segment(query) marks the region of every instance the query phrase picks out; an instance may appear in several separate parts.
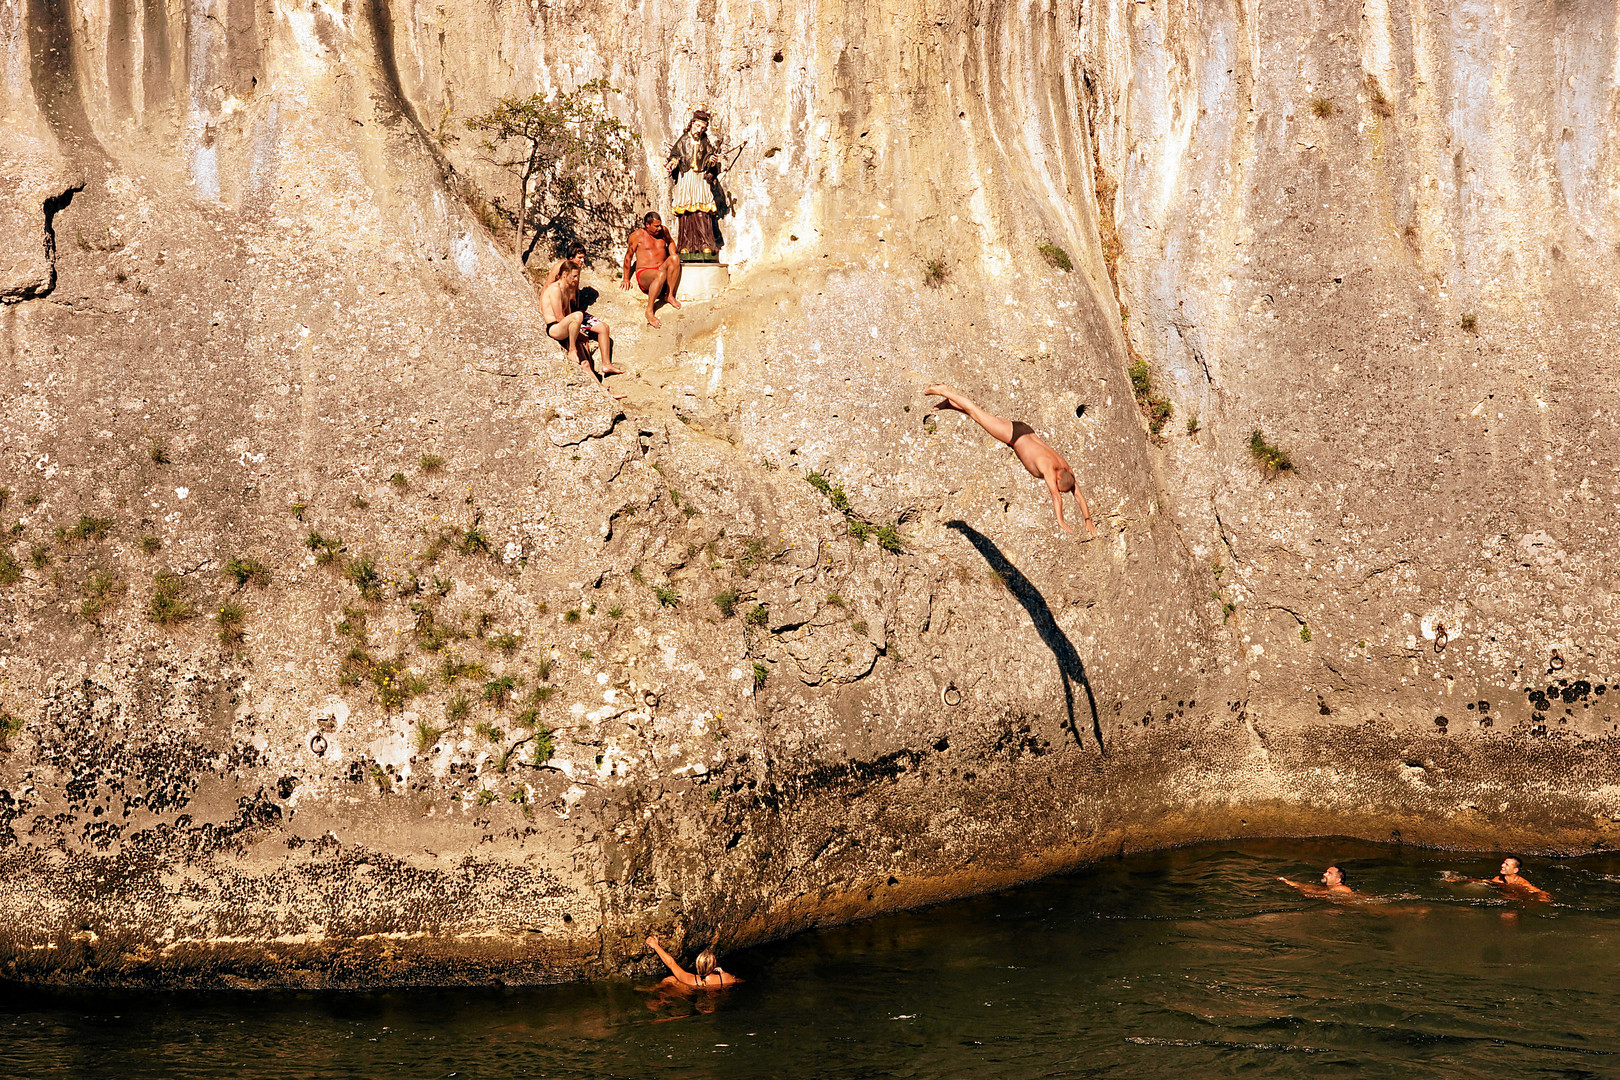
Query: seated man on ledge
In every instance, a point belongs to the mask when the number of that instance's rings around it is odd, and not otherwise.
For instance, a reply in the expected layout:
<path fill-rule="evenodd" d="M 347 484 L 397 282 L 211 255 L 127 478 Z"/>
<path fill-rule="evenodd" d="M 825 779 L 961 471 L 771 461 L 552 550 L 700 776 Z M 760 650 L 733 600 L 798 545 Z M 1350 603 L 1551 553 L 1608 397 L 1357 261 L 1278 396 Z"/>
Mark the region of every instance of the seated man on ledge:
<path fill-rule="evenodd" d="M 671 237 L 657 212 L 645 214 L 643 226 L 630 234 L 623 266 L 622 289 L 629 289 L 633 270 L 637 284 L 647 297 L 646 322 L 655 328 L 662 325 L 654 312 L 660 299 L 678 310 L 682 305 L 676 297 L 683 268 L 679 255 L 671 251 Z"/>
<path fill-rule="evenodd" d="M 563 260 L 557 276 L 542 292 L 540 305 L 548 336 L 564 345 L 570 358 L 595 377 L 605 381 L 606 376 L 624 373 L 611 364 L 611 337 L 606 323 L 588 316 L 577 307 L 580 267 L 570 260 Z M 587 345 L 593 337 L 600 343 L 602 364 L 599 377 L 593 369 Z M 615 398 L 621 400 L 626 396 L 608 391 Z"/>

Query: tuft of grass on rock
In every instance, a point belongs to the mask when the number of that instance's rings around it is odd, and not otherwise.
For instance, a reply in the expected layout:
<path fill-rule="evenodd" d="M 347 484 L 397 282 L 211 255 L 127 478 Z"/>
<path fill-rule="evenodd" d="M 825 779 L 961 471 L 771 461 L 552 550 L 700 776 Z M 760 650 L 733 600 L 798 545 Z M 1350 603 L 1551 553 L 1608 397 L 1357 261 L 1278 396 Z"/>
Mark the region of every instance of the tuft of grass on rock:
<path fill-rule="evenodd" d="M 156 554 L 162 547 L 162 541 L 154 535 L 144 535 L 140 541 L 141 550 L 148 555 Z"/>
<path fill-rule="evenodd" d="M 1066 273 L 1072 272 L 1073 266 L 1071 258 L 1064 249 L 1054 244 L 1048 242 L 1039 244 L 1037 249 L 1044 259 L 1054 268 Z"/>
<path fill-rule="evenodd" d="M 532 754 L 533 765 L 540 766 L 551 760 L 555 754 L 555 746 L 552 730 L 541 728 L 535 730 Z"/>
<path fill-rule="evenodd" d="M 245 641 L 244 625 L 247 613 L 245 607 L 233 601 L 227 601 L 217 609 L 215 618 L 218 628 L 218 638 L 222 646 L 228 649 L 239 649 Z"/>
<path fill-rule="evenodd" d="M 1476 316 L 1470 312 L 1461 316 L 1459 323 L 1461 329 L 1470 333 L 1478 333 L 1478 321 Z"/>
<path fill-rule="evenodd" d="M 422 473 L 433 474 L 439 472 L 446 463 L 445 458 L 435 453 L 423 453 L 418 460 Z"/>
<path fill-rule="evenodd" d="M 71 528 L 59 528 L 56 533 L 57 540 L 64 542 L 72 542 L 86 540 L 103 541 L 110 533 L 114 525 L 113 519 L 82 514 L 77 523 Z"/>
<path fill-rule="evenodd" d="M 512 674 L 504 674 L 485 683 L 482 690 L 482 694 L 485 701 L 495 706 L 504 708 L 509 702 L 513 691 L 524 682 Z"/>
<path fill-rule="evenodd" d="M 569 609 L 563 616 L 564 622 L 570 624 L 577 624 L 581 618 L 581 614 L 579 610 L 575 609 Z"/>
<path fill-rule="evenodd" d="M 10 749 L 11 740 L 24 729 L 24 721 L 7 711 L 0 710 L 0 749 Z"/>
<path fill-rule="evenodd" d="M 160 571 L 154 576 L 152 593 L 148 606 L 148 617 L 160 626 L 171 626 L 179 622 L 195 617 L 197 613 L 196 605 L 184 595 L 184 583 L 180 576 L 170 571 Z"/>
<path fill-rule="evenodd" d="M 300 501 L 296 501 L 288 505 L 289 511 L 296 521 L 302 522 L 307 508 L 307 503 Z"/>
<path fill-rule="evenodd" d="M 923 281 L 926 286 L 935 289 L 941 288 L 949 277 L 950 271 L 949 265 L 942 258 L 932 258 L 924 261 L 923 265 L 924 271 Z"/>
<path fill-rule="evenodd" d="M 659 604 L 665 607 L 677 607 L 680 599 L 677 591 L 669 585 L 661 585 L 654 588 L 655 595 Z"/>
<path fill-rule="evenodd" d="M 371 665 L 368 674 L 378 694 L 378 700 L 386 712 L 402 708 L 409 700 L 426 692 L 427 684 L 425 680 L 409 669 L 401 657 L 374 661 Z"/>
<path fill-rule="evenodd" d="M 366 600 L 375 602 L 383 599 L 383 579 L 377 568 L 374 558 L 368 554 L 362 554 L 348 562 L 343 571 L 343 576 L 355 585 L 361 596 Z"/>
<path fill-rule="evenodd" d="M 753 683 L 756 690 L 762 688 L 766 683 L 769 673 L 768 667 L 760 661 L 755 660 L 752 665 L 753 673 Z"/>
<path fill-rule="evenodd" d="M 1319 95 L 1311 98 L 1310 108 L 1313 115 L 1319 118 L 1325 118 L 1333 115 L 1338 111 L 1336 104 L 1330 99 Z"/>
<path fill-rule="evenodd" d="M 474 726 L 474 733 L 490 742 L 499 743 L 504 739 L 505 733 L 489 721 L 481 721 Z"/>
<path fill-rule="evenodd" d="M 99 625 L 102 612 L 113 603 L 116 596 L 123 591 L 123 585 L 111 571 L 103 569 L 92 572 L 84 584 L 85 598 L 80 607 L 80 614 L 86 621 Z"/>
<path fill-rule="evenodd" d="M 269 585 L 271 578 L 268 568 L 260 561 L 250 558 L 234 557 L 225 564 L 224 571 L 235 583 L 238 589 L 250 584 L 261 589 Z"/>
<path fill-rule="evenodd" d="M 162 465 L 171 463 L 167 440 L 160 437 L 154 437 L 149 440 L 148 455 L 152 463 Z"/>
<path fill-rule="evenodd" d="M 1167 399 L 1155 393 L 1148 365 L 1144 359 L 1137 359 L 1129 366 L 1128 371 L 1135 399 L 1147 422 L 1151 437 L 1157 438 L 1165 425 L 1173 414 L 1173 406 Z"/>
<path fill-rule="evenodd" d="M 1260 430 L 1254 429 L 1248 444 L 1249 451 L 1254 460 L 1268 472 L 1291 471 L 1294 465 L 1287 451 L 1268 441 Z"/>
<path fill-rule="evenodd" d="M 317 563 L 323 565 L 332 565 L 343 545 L 340 539 L 324 537 L 315 530 L 310 528 L 303 544 L 314 553 Z"/>
<path fill-rule="evenodd" d="M 490 645 L 509 657 L 520 647 L 521 639 L 514 633 L 510 631 L 502 631 L 501 633 L 494 635 L 488 639 Z"/>
<path fill-rule="evenodd" d="M 763 604 L 756 604 L 747 614 L 744 618 L 745 623 L 752 626 L 762 628 L 767 627 L 769 623 L 769 614 L 768 607 Z"/>
<path fill-rule="evenodd" d="M 424 752 L 436 744 L 445 729 L 434 725 L 425 720 L 419 720 L 415 727 L 415 745 L 418 753 Z"/>
<path fill-rule="evenodd" d="M 41 544 L 31 546 L 29 557 L 31 565 L 37 570 L 42 570 L 51 562 L 49 546 Z"/>
<path fill-rule="evenodd" d="M 469 713 L 470 703 L 465 695 L 458 694 L 446 704 L 445 713 L 446 719 L 452 723 L 461 723 Z"/>
<path fill-rule="evenodd" d="M 389 483 L 398 490 L 403 490 L 408 487 L 409 482 L 404 473 L 397 471 L 389 477 Z"/>
<path fill-rule="evenodd" d="M 8 549 L 0 548 L 0 586 L 8 586 L 21 581 L 24 575 L 20 565 Z"/>
<path fill-rule="evenodd" d="M 724 618 L 731 618 L 735 613 L 739 595 L 735 590 L 728 589 L 715 594 L 712 599 Z"/>

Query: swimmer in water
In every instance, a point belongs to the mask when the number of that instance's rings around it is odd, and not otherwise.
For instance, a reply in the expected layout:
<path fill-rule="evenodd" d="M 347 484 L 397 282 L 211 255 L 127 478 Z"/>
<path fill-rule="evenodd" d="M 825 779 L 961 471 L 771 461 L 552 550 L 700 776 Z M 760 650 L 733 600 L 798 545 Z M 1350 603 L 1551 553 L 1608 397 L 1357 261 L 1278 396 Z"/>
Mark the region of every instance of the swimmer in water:
<path fill-rule="evenodd" d="M 1551 894 L 1535 886 L 1520 874 L 1521 864 L 1517 858 L 1509 857 L 1502 862 L 1498 875 L 1490 879 L 1482 879 L 1482 883 L 1492 885 L 1511 896 L 1518 898 L 1546 901 L 1552 901 Z"/>
<path fill-rule="evenodd" d="M 1320 884 L 1298 882 L 1279 875 L 1278 880 L 1298 890 L 1305 895 L 1314 897 L 1331 898 L 1354 897 L 1358 895 L 1345 881 L 1342 870 L 1336 866 L 1329 866 L 1322 875 Z"/>
<path fill-rule="evenodd" d="M 694 972 L 688 972 L 661 946 L 656 936 L 648 936 L 646 943 L 673 973 L 662 981 L 661 985 L 712 991 L 728 989 L 743 981 L 729 974 L 719 967 L 716 955 L 712 949 L 706 949 L 694 959 Z"/>

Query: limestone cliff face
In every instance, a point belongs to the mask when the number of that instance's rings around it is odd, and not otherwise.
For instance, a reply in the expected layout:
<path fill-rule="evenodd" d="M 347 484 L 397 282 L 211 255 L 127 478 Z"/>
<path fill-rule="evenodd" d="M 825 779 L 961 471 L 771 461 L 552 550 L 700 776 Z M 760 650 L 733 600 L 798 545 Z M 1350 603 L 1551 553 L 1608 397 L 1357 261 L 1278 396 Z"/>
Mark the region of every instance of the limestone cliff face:
<path fill-rule="evenodd" d="M 1593 10 L 1112 4 L 980 5 L 197 3 L 1 2 L 0 234 L 0 528 L 8 528 L 0 709 L 20 721 L 0 751 L 0 942 L 13 977 L 328 984 L 559 978 L 623 970 L 650 929 L 728 945 L 1007 883 L 1127 848 L 1239 833 L 1319 832 L 1560 850 L 1609 845 L 1613 832 L 1611 509 L 1615 497 L 1610 111 L 1616 31 Z M 644 204 L 667 201 L 656 159 L 699 102 L 740 155 L 727 180 L 732 291 L 646 326 L 605 260 L 589 279 L 635 377 L 620 405 L 562 362 L 507 249 L 471 208 L 500 185 L 461 124 L 502 94 L 573 87 L 601 76 L 623 90 L 605 100 L 644 137 Z M 923 384 L 944 379 L 1042 431 L 1076 465 L 1104 535 L 1089 544 L 1057 533 L 1043 491 L 961 417 L 924 424 Z M 1151 436 L 1126 371 L 1139 357 L 1176 414 Z M 1294 471 L 1268 476 L 1247 449 L 1254 430 L 1293 454 Z M 884 551 L 864 525 L 896 527 L 902 551 Z M 849 512 L 803 480 L 829 475 Z"/>

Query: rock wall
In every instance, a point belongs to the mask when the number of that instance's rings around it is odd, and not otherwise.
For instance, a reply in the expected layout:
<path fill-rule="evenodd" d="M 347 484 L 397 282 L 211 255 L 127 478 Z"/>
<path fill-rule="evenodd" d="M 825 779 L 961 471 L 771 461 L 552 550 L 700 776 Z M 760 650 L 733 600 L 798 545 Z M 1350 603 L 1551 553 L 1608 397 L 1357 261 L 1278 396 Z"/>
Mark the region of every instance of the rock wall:
<path fill-rule="evenodd" d="M 1544 851 L 1609 847 L 1615 832 L 1609 507 L 1615 498 L 1609 140 L 1615 30 L 1604 8 L 1107 5 L 446 4 L 2 0 L 0 331 L 2 584 L 0 954 L 10 977 L 77 981 L 335 985 L 553 979 L 613 973 L 642 962 L 647 932 L 728 946 L 1006 884 L 1124 850 L 1225 835 L 1326 833 Z M 741 154 L 728 177 L 730 292 L 646 326 L 605 251 L 590 282 L 634 376 L 615 403 L 544 338 L 531 289 L 476 207 L 502 183 L 461 123 L 504 94 L 571 88 L 601 76 L 621 89 L 604 101 L 643 136 L 642 206 L 665 203 L 657 159 L 697 103 Z M 1044 491 L 960 416 L 923 423 L 931 380 L 945 379 L 1044 432 L 1075 465 L 1103 532 L 1095 542 L 1057 532 Z M 1133 363 L 1175 412 L 1155 433 L 1135 400 Z M 1249 453 L 1253 431 L 1292 454 L 1294 470 L 1268 473 Z"/>

